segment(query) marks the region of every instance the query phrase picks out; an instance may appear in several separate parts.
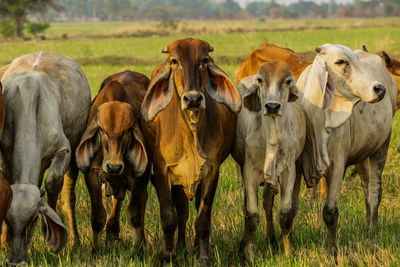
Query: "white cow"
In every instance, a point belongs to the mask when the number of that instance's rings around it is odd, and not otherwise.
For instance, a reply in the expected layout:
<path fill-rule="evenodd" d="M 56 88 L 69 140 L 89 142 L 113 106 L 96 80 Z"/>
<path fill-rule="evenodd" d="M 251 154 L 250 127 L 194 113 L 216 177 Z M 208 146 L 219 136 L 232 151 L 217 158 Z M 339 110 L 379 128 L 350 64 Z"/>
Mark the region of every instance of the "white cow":
<path fill-rule="evenodd" d="M 238 173 L 242 177 L 245 187 L 245 206 L 246 214 L 245 229 L 242 239 L 240 249 L 243 259 L 248 262 L 252 262 L 253 254 L 252 250 L 254 234 L 258 226 L 259 220 L 257 191 L 260 185 L 264 185 L 263 204 L 267 219 L 267 233 L 269 241 L 274 244 L 276 243 L 272 219 L 273 200 L 280 187 L 281 192 L 280 221 L 286 254 L 291 252 L 291 245 L 289 232 L 298 209 L 298 197 L 300 188 L 301 172 L 296 175 L 296 161 L 300 156 L 304 146 L 306 133 L 305 119 L 300 103 L 295 101 L 298 97 L 298 90 L 289 67 L 286 63 L 274 61 L 261 65 L 256 75 L 248 77 L 242 80 L 238 87 L 239 92 L 243 97 L 243 107 L 238 116 L 236 137 L 233 155 L 240 167 Z"/>
<path fill-rule="evenodd" d="M 336 256 L 336 230 L 338 218 L 338 202 L 343 179 L 347 166 L 357 164 L 357 169 L 360 174 L 365 195 L 367 214 L 367 221 L 370 228 L 375 228 L 377 221 L 378 208 L 381 198 L 381 176 L 385 163 L 395 108 L 397 89 L 394 79 L 386 69 L 383 60 L 378 56 L 362 51 L 353 51 L 346 47 L 339 45 L 326 44 L 315 49 L 317 53 L 313 63 L 300 75 L 297 85 L 301 93 L 301 101 L 306 118 L 307 126 L 307 137 L 302 158 L 305 180 L 309 186 L 315 185 L 319 178 L 324 175 L 327 179 L 328 193 L 325 205 L 323 209 L 323 217 L 328 229 L 328 245 L 331 252 Z"/>
<path fill-rule="evenodd" d="M 3 155 L 1 164 L 4 169 L 4 175 L 9 180 L 13 193 L 13 200 L 6 217 L 10 244 L 7 263 L 13 265 L 26 264 L 28 256 L 28 251 L 39 213 L 41 214 L 47 227 L 47 239 L 49 247 L 54 251 L 59 251 L 66 243 L 68 235 L 64 225 L 55 211 L 58 195 L 63 185 L 63 206 L 69 226 L 69 232 L 75 244 L 80 243 L 75 221 L 74 211 L 75 199 L 74 189 L 78 172 L 73 155 L 71 160 L 71 149 L 74 151 L 84 130 L 90 106 L 91 95 L 89 85 L 85 76 L 74 60 L 60 55 L 44 52 L 39 52 L 22 56 L 13 60 L 2 76 L 3 91 L 6 107 L 6 116 L 3 134 L 0 144 L 0 149 Z M 44 196 L 44 191 L 40 190 L 46 169 L 49 169 L 45 182 L 45 186 L 47 193 L 47 202 Z"/>

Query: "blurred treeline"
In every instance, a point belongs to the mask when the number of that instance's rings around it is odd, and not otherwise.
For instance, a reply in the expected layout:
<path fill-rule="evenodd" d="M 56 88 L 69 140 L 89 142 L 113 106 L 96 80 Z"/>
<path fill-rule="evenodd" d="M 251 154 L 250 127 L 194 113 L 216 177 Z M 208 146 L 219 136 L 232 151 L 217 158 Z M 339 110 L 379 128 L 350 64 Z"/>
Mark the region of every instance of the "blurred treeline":
<path fill-rule="evenodd" d="M 400 0 L 355 0 L 350 4 L 339 4 L 335 0 L 331 0 L 325 3 L 318 4 L 312 1 L 299 0 L 298 2 L 287 5 L 279 4 L 275 0 L 265 1 L 255 1 L 249 3 L 242 8 L 236 0 L 117 0 L 57 0 L 63 8 L 61 12 L 50 9 L 43 13 L 35 14 L 38 20 L 49 21 L 125 21 L 149 19 L 154 20 L 204 19 L 240 19 L 263 18 L 267 17 L 272 18 L 288 18 L 311 17 L 315 18 L 328 17 L 371 17 L 400 16 Z"/>

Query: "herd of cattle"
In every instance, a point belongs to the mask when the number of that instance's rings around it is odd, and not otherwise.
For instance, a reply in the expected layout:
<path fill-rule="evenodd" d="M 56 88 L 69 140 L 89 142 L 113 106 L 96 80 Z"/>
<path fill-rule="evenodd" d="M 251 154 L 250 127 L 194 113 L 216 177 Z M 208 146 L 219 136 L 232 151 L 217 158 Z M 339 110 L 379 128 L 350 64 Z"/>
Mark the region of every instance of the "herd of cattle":
<path fill-rule="evenodd" d="M 268 241 L 276 245 L 272 208 L 275 194 L 281 192 L 279 218 L 285 254 L 293 250 L 290 235 L 293 220 L 298 211 L 300 184 L 303 176 L 308 187 L 315 187 L 321 177 L 325 177 L 327 194 L 322 216 L 328 228 L 328 248 L 336 256 L 336 231 L 338 220 L 338 201 L 346 167 L 356 165 L 365 194 L 367 223 L 370 228 L 376 227 L 382 191 L 381 176 L 385 164 L 391 132 L 392 119 L 399 101 L 397 94 L 400 83 L 400 63 L 383 52 L 380 56 L 359 50 L 353 51 L 345 46 L 328 44 L 317 47 L 314 62 L 308 62 L 290 50 L 266 44 L 255 50 L 242 62 L 236 73 L 237 87 L 210 57 L 213 47 L 206 41 L 188 38 L 169 43 L 162 51 L 169 57 L 152 72 L 151 79 L 137 72 L 127 71 L 111 75 L 103 81 L 99 92 L 92 102 L 90 90 L 86 77 L 74 60 L 57 54 L 41 52 L 21 56 L 0 70 L 2 89 L 0 96 L 0 167 L 0 223 L 6 221 L 2 238 L 10 246 L 6 262 L 11 265 L 27 264 L 28 250 L 39 214 L 41 214 L 49 248 L 56 252 L 64 247 L 69 236 L 75 247 L 80 244 L 75 217 L 75 187 L 79 169 L 83 172 L 90 197 L 94 253 L 100 248 L 104 227 L 109 238 L 117 239 L 120 231 L 119 219 L 122 202 L 127 190 L 131 192 L 128 207 L 128 217 L 135 233 L 133 256 L 139 256 L 143 253 L 144 235 L 144 219 L 149 179 L 155 188 L 160 206 L 160 215 L 165 241 L 162 260 L 166 261 L 186 246 L 185 232 L 189 211 L 189 200 L 196 198 L 195 245 L 199 247 L 201 267 L 210 265 L 208 255 L 212 205 L 218 181 L 220 164 L 231 154 L 237 163 L 238 176 L 243 179 L 245 190 L 245 227 L 239 250 L 244 263 L 253 261 L 253 242 L 259 219 L 257 190 L 263 185 L 263 207 L 266 213 Z M 62 209 L 68 225 L 68 231 L 55 211 L 60 191 Z M 40 189 L 46 169 L 45 190 Z M 174 250 L 174 236 L 178 227 L 178 239 Z"/>

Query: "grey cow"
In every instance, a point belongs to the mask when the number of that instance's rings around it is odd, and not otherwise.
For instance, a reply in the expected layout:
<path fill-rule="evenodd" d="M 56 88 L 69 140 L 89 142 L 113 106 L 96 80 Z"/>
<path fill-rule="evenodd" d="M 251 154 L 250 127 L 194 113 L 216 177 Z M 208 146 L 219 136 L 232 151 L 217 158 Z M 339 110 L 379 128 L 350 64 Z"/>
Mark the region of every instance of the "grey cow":
<path fill-rule="evenodd" d="M 85 129 L 91 98 L 90 90 L 86 77 L 74 60 L 60 55 L 44 52 L 40 52 L 22 56 L 13 60 L 2 77 L 3 91 L 7 110 L 4 130 L 0 145 L 2 160 L 1 164 L 4 169 L 4 173 L 12 186 L 13 196 L 11 207 L 6 217 L 9 237 L 10 249 L 7 259 L 8 264 L 27 264 L 27 253 L 39 213 L 42 215 L 47 227 L 47 239 L 49 247 L 54 251 L 58 251 L 63 248 L 67 240 L 67 232 L 55 209 L 58 195 L 64 185 L 62 194 L 63 206 L 69 225 L 69 231 L 73 238 L 75 243 L 80 243 L 75 223 L 74 212 L 75 199 L 74 190 L 78 170 L 74 159 L 71 159 L 71 151 L 75 150 Z M 39 189 L 46 169 L 49 169 L 45 182 L 45 186 L 48 196 L 48 202 L 43 198 L 44 192 Z M 63 177 L 68 168 L 68 174 Z"/>
<path fill-rule="evenodd" d="M 245 204 L 246 216 L 245 227 L 240 248 L 243 259 L 248 263 L 254 260 L 252 250 L 254 235 L 259 223 L 258 200 L 258 187 L 264 184 L 263 203 L 267 219 L 267 235 L 270 242 L 276 243 L 272 217 L 273 200 L 276 193 L 281 189 L 280 222 L 285 251 L 289 254 L 292 247 L 289 234 L 294 217 L 298 209 L 298 198 L 301 180 L 301 173 L 296 171 L 296 160 L 300 157 L 305 143 L 306 129 L 305 118 L 300 103 L 296 100 L 298 96 L 298 90 L 288 64 L 276 61 L 262 64 L 256 75 L 243 79 L 237 88 L 243 97 L 243 107 L 238 116 L 237 127 L 237 133 L 235 141 L 233 156 L 239 165 L 238 172 L 242 177 L 245 187 Z"/>
<path fill-rule="evenodd" d="M 378 56 L 362 51 L 353 51 L 345 46 L 327 44 L 316 48 L 317 54 L 312 64 L 300 75 L 297 85 L 301 92 L 302 104 L 307 124 L 307 138 L 302 158 L 305 180 L 309 186 L 314 186 L 321 176 L 327 177 L 328 193 L 325 205 L 323 209 L 323 217 L 328 229 L 328 246 L 332 253 L 336 256 L 336 230 L 338 219 L 338 203 L 343 179 L 347 166 L 355 164 L 360 175 L 363 189 L 365 194 L 367 223 L 370 228 L 375 228 L 377 221 L 378 207 L 382 197 L 381 176 L 385 163 L 387 153 L 396 101 L 397 89 L 395 81 L 385 67 L 383 60 Z"/>

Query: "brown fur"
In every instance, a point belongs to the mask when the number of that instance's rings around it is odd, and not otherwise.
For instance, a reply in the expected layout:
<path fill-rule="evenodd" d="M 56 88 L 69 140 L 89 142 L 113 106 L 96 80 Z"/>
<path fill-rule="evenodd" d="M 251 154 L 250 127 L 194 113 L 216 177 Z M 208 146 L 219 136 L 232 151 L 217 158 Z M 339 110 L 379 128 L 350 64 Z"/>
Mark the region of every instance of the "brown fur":
<path fill-rule="evenodd" d="M 107 237 L 112 238 L 118 238 L 119 232 L 119 216 L 122 202 L 127 188 L 131 191 L 131 199 L 128 207 L 129 219 L 136 233 L 136 239 L 134 245 L 134 253 L 141 252 L 144 236 L 144 212 L 147 199 L 147 186 L 150 173 L 142 130 L 143 126 L 140 117 L 140 106 L 146 91 L 149 81 L 145 75 L 130 71 L 125 71 L 113 75 L 105 79 L 98 94 L 92 103 L 86 130 L 76 153 L 79 167 L 79 162 L 88 162 L 86 158 L 89 154 L 90 166 L 86 173 L 85 178 L 91 198 L 92 218 L 92 226 L 94 241 L 94 250 L 97 250 L 101 242 L 101 232 L 106 222 L 106 211 L 102 201 L 102 183 L 106 183 L 106 196 L 113 195 L 114 199 L 112 211 L 107 219 Z M 107 168 L 108 164 L 122 166 L 120 173 L 113 173 Z M 138 169 L 143 170 L 137 175 Z"/>
<path fill-rule="evenodd" d="M 153 71 L 152 78 L 144 101 L 142 105 L 142 114 L 145 120 L 149 120 L 149 114 L 154 114 L 152 110 L 158 110 L 153 121 L 150 117 L 150 132 L 145 134 L 146 140 L 150 147 L 149 154 L 153 160 L 154 168 L 154 177 L 153 182 L 159 199 L 162 224 L 165 235 L 165 258 L 169 259 L 174 246 L 174 233 L 178 224 L 178 244 L 179 248 L 185 247 L 185 229 L 188 216 L 188 199 L 196 195 L 196 205 L 198 212 L 195 224 L 196 232 L 196 242 L 199 242 L 201 266 L 207 265 L 211 210 L 218 179 L 220 165 L 229 154 L 235 135 L 236 115 L 229 110 L 240 109 L 240 96 L 235 87 L 223 72 L 213 62 L 208 53 L 213 50 L 208 43 L 201 40 L 189 38 L 172 42 L 162 51 L 170 53 L 168 59 Z M 205 98 L 205 109 L 199 108 L 198 118 L 194 119 L 190 115 L 191 110 L 181 109 L 182 94 L 190 90 L 203 94 Z M 209 90 L 217 86 L 217 90 Z"/>
<path fill-rule="evenodd" d="M 257 73 L 258 69 L 262 63 L 269 62 L 275 60 L 283 62 L 288 64 L 296 81 L 302 72 L 311 62 L 306 61 L 303 57 L 296 55 L 292 50 L 287 48 L 282 48 L 271 44 L 263 43 L 260 47 L 256 49 L 251 51 L 247 57 L 242 61 L 235 74 L 236 83 L 238 83 L 244 78 L 253 75 Z"/>
<path fill-rule="evenodd" d="M 1 237 L 2 226 L 3 220 L 4 220 L 8 210 L 10 208 L 12 200 L 12 196 L 13 196 L 11 188 L 8 182 L 4 177 L 2 171 L 0 171 L 0 235 Z M 2 136 L 3 128 L 4 128 L 5 116 L 5 105 L 4 98 L 2 92 L 2 86 L 0 82 L 0 137 Z"/>

